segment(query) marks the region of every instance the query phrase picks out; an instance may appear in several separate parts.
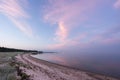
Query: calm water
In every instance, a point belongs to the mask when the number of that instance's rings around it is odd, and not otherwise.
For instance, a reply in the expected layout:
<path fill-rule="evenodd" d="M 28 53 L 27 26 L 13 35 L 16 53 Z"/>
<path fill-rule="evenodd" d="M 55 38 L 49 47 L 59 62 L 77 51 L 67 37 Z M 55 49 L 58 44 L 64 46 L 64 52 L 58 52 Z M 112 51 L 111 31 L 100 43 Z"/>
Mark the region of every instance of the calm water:
<path fill-rule="evenodd" d="M 39 59 L 45 60 L 51 62 L 64 65 L 66 66 L 75 67 L 73 68 L 78 68 L 78 69 L 92 72 L 101 74 L 105 74 L 106 75 L 115 77 L 120 78 L 120 54 L 115 53 L 113 54 L 108 54 L 106 53 L 102 54 L 98 53 L 100 54 L 95 53 L 97 54 L 92 54 L 88 53 L 90 54 L 72 53 L 43 53 L 45 54 L 31 55 Z"/>

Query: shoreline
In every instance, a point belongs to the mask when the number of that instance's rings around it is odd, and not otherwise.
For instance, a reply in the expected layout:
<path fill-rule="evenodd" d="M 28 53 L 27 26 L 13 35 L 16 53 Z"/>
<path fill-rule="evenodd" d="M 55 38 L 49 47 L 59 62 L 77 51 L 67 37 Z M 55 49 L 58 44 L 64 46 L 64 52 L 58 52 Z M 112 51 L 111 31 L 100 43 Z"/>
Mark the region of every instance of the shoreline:
<path fill-rule="evenodd" d="M 109 77 L 117 79 L 119 79 L 119 78 L 105 74 L 94 72 L 90 71 L 77 68 L 64 65 L 55 63 L 54 62 L 50 62 L 46 60 L 39 59 L 31 56 L 30 54 L 29 56 L 36 59 L 37 60 L 43 61 L 46 62 L 60 66 L 66 67 L 67 68 L 76 70 L 85 72 L 93 74 L 97 74 L 103 76 Z"/>
<path fill-rule="evenodd" d="M 79 71 L 85 72 L 89 74 L 96 74 L 101 76 L 113 78 L 118 79 L 120 79 L 112 76 L 101 74 L 103 73 L 92 72 L 85 70 L 80 69 L 78 68 L 67 66 L 60 64 L 55 63 L 47 61 L 48 60 L 44 60 L 33 57 L 30 55 L 29 54 L 30 57 L 35 59 L 39 61 L 39 60 L 45 62 L 52 64 L 59 65 L 57 66 L 62 66 L 67 68 Z"/>
<path fill-rule="evenodd" d="M 29 55 L 31 54 L 25 54 L 21 55 L 17 55 L 16 58 L 17 62 L 19 62 L 23 64 L 27 65 L 27 67 L 20 66 L 20 69 L 25 73 L 30 76 L 30 80 L 32 79 L 33 80 L 118 80 L 120 79 L 116 79 L 112 77 L 110 77 L 103 75 L 98 74 L 85 71 L 84 71 L 77 69 L 66 66 L 61 65 L 59 64 L 53 63 L 43 60 L 35 58 L 31 56 Z"/>

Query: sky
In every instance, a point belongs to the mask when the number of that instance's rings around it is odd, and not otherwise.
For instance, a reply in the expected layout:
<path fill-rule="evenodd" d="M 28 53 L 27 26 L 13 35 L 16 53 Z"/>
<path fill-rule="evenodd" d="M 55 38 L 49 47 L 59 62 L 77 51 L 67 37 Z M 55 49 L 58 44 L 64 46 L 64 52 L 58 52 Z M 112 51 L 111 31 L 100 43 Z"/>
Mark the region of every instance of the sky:
<path fill-rule="evenodd" d="M 108 52 L 120 52 L 119 47 L 120 49 L 120 0 L 0 0 L 0 46 L 5 47 L 24 49 L 48 50 L 69 51 L 88 51 L 95 52 L 99 51 Z"/>

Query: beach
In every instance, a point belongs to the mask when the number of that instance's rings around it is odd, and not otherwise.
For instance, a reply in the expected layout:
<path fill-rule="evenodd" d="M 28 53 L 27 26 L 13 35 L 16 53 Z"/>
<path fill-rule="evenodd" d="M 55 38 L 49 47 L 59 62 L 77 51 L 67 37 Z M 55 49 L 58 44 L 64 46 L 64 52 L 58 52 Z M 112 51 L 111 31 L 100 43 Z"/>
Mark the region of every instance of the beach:
<path fill-rule="evenodd" d="M 48 61 L 41 60 L 33 57 L 32 58 L 31 54 L 20 54 L 15 57 L 16 58 L 16 62 L 21 64 L 20 66 L 19 64 L 19 69 L 23 71 L 21 72 L 23 72 L 29 76 L 29 80 L 118 80 L 120 79 L 116 79 L 111 77 L 106 76 L 93 73 L 84 71 L 82 71 L 75 69 L 60 65 L 48 62 Z"/>

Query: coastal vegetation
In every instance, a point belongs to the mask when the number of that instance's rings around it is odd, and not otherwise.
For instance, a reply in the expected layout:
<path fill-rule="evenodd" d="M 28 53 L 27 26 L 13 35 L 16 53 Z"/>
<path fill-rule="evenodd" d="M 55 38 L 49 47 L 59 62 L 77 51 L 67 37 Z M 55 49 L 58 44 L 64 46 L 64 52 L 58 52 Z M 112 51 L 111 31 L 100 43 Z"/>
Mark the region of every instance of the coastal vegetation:
<path fill-rule="evenodd" d="M 16 63 L 15 62 L 15 56 L 21 54 L 30 53 L 34 54 L 43 53 L 42 51 L 32 50 L 28 50 L 18 49 L 12 48 L 0 47 L 0 80 L 28 80 L 29 77 L 30 76 L 21 71 L 21 69 L 19 69 L 19 65 Z"/>
<path fill-rule="evenodd" d="M 17 63 L 15 57 L 17 55 L 21 55 L 26 53 L 22 52 L 0 52 L 0 80 L 29 80 L 29 75 L 28 75 L 22 71 L 19 67 L 21 65 L 26 66 L 26 67 L 28 66 L 21 63 Z"/>
<path fill-rule="evenodd" d="M 33 52 L 44 53 L 42 51 L 32 50 L 28 50 L 18 49 L 12 48 L 0 47 L 0 52 Z"/>
<path fill-rule="evenodd" d="M 18 54 L 23 54 L 20 52 L 8 52 L 10 53 L 6 52 L 2 53 L 4 52 L 0 52 L 0 80 L 17 80 L 15 74 L 16 76 L 16 71 L 15 67 L 14 67 L 10 65 L 13 60 L 13 57 Z"/>

